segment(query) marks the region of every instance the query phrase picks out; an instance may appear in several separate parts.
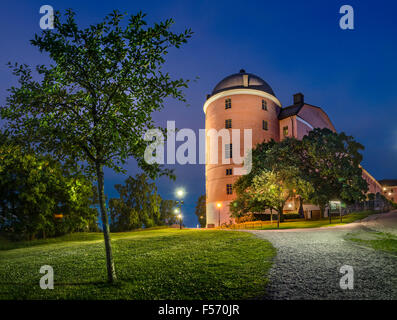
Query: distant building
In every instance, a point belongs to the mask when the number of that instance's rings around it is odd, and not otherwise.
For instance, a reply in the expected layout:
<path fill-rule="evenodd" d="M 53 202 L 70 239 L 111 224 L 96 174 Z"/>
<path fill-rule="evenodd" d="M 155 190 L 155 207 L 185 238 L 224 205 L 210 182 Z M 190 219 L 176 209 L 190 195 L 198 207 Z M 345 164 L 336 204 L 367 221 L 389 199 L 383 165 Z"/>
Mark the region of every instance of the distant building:
<path fill-rule="evenodd" d="M 388 199 L 394 202 L 395 203 L 397 203 L 397 179 L 386 179 L 378 181 L 382 187 L 382 194 Z"/>
<path fill-rule="evenodd" d="M 278 142 L 287 137 L 302 138 L 315 128 L 327 128 L 335 132 L 333 124 L 322 108 L 310 104 L 304 101 L 304 94 L 298 93 L 293 95 L 293 104 L 283 108 L 269 84 L 256 75 L 240 70 L 238 74 L 233 74 L 225 78 L 216 85 L 211 94 L 208 95 L 204 106 L 206 132 L 211 129 L 240 129 L 243 137 L 243 129 L 252 129 L 252 142 L 253 148 L 256 144 L 273 139 Z M 229 209 L 230 202 L 234 200 L 236 195 L 233 189 L 233 183 L 239 178 L 234 173 L 235 167 L 242 167 L 234 164 L 226 165 L 221 160 L 216 164 L 206 164 L 206 169 L 207 227 L 213 227 L 232 222 Z M 382 187 L 367 171 L 363 170 L 363 176 L 369 186 L 369 192 L 375 193 L 382 191 Z M 218 159 L 222 159 L 222 152 L 232 158 L 231 145 L 222 145 L 222 139 L 218 139 Z M 284 211 L 298 211 L 298 202 L 293 199 L 284 206 Z M 315 205 L 305 204 L 304 209 L 309 210 L 318 209 Z M 240 142 L 240 155 L 244 155 L 244 145 Z M 397 195 L 397 185 L 395 189 Z"/>

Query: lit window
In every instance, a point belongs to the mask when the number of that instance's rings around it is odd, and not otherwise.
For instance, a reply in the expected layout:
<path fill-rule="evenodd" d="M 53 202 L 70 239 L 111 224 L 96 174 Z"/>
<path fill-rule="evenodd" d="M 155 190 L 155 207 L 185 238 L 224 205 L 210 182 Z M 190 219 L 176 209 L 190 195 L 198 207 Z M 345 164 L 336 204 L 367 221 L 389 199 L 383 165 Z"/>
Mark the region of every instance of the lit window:
<path fill-rule="evenodd" d="M 264 130 L 268 130 L 268 122 L 264 120 L 263 121 L 262 125 L 263 129 Z"/>
<path fill-rule="evenodd" d="M 226 168 L 226 175 L 232 175 L 232 168 L 228 168 L 227 170 Z"/>
<path fill-rule="evenodd" d="M 232 119 L 226 119 L 225 122 L 225 128 L 227 129 L 232 128 Z"/>
<path fill-rule="evenodd" d="M 226 144 L 225 147 L 225 159 L 233 158 L 232 157 L 232 144 Z"/>
<path fill-rule="evenodd" d="M 288 132 L 289 134 L 288 130 L 288 126 L 284 126 L 286 127 L 283 127 L 283 134 L 284 136 L 288 136 Z"/>
<path fill-rule="evenodd" d="M 232 184 L 227 184 L 226 187 L 226 192 L 228 195 L 232 194 Z"/>
<path fill-rule="evenodd" d="M 262 100 L 262 110 L 268 110 L 267 107 L 267 101 L 263 99 Z"/>
<path fill-rule="evenodd" d="M 229 98 L 227 99 L 225 99 L 225 109 L 230 109 L 231 107 L 231 99 Z"/>

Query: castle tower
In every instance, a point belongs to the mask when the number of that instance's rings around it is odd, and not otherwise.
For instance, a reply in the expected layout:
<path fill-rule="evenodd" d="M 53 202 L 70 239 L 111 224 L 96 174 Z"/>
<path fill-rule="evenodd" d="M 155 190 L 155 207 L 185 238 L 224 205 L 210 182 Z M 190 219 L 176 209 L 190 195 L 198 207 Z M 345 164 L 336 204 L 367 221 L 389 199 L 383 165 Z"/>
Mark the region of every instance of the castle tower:
<path fill-rule="evenodd" d="M 207 163 L 210 149 L 208 134 L 209 129 L 219 130 L 224 129 L 228 130 L 232 138 L 232 129 L 240 129 L 240 156 L 244 157 L 244 129 L 252 129 L 252 146 L 271 139 L 280 141 L 280 133 L 278 116 L 281 106 L 272 89 L 264 80 L 257 76 L 241 70 L 238 74 L 233 74 L 225 78 L 217 84 L 204 103 L 205 125 L 207 137 L 206 152 L 207 160 L 206 171 L 207 227 L 215 227 L 231 221 L 229 205 L 236 196 L 232 186 L 238 178 L 235 174 L 235 169 L 242 166 L 233 163 L 233 159 L 236 155 L 230 153 L 231 143 L 224 143 L 220 137 L 218 140 L 218 160 L 216 164 Z M 222 164 L 222 155 L 231 156 L 230 164 Z"/>

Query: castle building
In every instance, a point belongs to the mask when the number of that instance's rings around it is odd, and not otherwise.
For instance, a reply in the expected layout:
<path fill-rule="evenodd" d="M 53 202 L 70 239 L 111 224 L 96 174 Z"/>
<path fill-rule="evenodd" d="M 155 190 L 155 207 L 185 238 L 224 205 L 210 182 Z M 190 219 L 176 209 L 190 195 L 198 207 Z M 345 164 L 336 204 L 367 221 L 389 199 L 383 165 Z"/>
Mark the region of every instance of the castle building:
<path fill-rule="evenodd" d="M 386 179 L 378 181 L 382 187 L 382 194 L 388 199 L 394 202 L 395 203 L 397 203 L 397 179 Z"/>
<path fill-rule="evenodd" d="M 244 140 L 243 133 L 244 129 L 252 129 L 252 146 L 271 139 L 279 142 L 286 137 L 293 137 L 301 140 L 307 133 L 315 128 L 327 128 L 335 132 L 334 126 L 326 113 L 322 108 L 310 104 L 304 101 L 304 95 L 301 93 L 293 94 L 293 104 L 283 108 L 269 84 L 256 75 L 240 70 L 240 72 L 229 76 L 220 81 L 208 96 L 204 104 L 206 135 L 210 129 L 222 130 L 220 129 L 240 129 L 240 140 Z M 206 197 L 207 227 L 215 227 L 232 221 L 228 205 L 237 197 L 232 186 L 240 176 L 234 174 L 235 169 L 242 166 L 231 163 L 226 165 L 219 161 L 215 163 L 207 163 L 205 168 L 206 180 Z M 363 170 L 363 175 L 369 185 L 370 193 L 382 192 L 382 187 L 367 171 Z M 228 157 L 233 158 L 231 143 L 225 145 L 222 139 L 218 139 L 218 160 L 226 153 Z M 297 211 L 297 204 L 294 200 L 286 204 L 285 211 Z M 244 156 L 244 145 L 240 142 L 240 155 Z M 207 143 L 206 153 L 209 153 L 209 147 Z M 306 209 L 310 209 L 310 205 L 306 205 Z"/>

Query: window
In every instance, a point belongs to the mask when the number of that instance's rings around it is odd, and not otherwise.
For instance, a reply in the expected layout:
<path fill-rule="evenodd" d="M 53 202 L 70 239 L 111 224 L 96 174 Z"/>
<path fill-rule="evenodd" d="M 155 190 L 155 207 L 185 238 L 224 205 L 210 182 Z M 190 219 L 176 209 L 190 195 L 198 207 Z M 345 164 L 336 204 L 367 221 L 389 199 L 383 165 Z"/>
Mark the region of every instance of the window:
<path fill-rule="evenodd" d="M 227 129 L 232 128 L 232 119 L 226 119 L 225 122 L 225 128 Z"/>
<path fill-rule="evenodd" d="M 233 158 L 232 157 L 232 144 L 226 144 L 225 147 L 225 159 Z"/>
<path fill-rule="evenodd" d="M 284 126 L 286 127 L 283 127 L 283 134 L 284 136 L 288 136 L 288 132 L 289 134 L 288 130 L 288 126 Z"/>
<path fill-rule="evenodd" d="M 268 130 L 268 122 L 264 120 L 263 121 L 262 125 L 263 129 L 264 130 Z"/>
<path fill-rule="evenodd" d="M 232 168 L 228 168 L 227 170 L 226 168 L 226 175 L 232 175 Z"/>
<path fill-rule="evenodd" d="M 225 109 L 230 109 L 231 107 L 231 99 L 229 98 L 227 99 L 225 99 Z"/>
<path fill-rule="evenodd" d="M 269 110 L 267 108 L 267 101 L 263 99 L 262 100 L 262 110 L 267 110 L 265 111 Z"/>
<path fill-rule="evenodd" d="M 227 184 L 226 187 L 226 192 L 228 195 L 232 194 L 232 184 Z"/>

